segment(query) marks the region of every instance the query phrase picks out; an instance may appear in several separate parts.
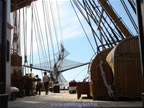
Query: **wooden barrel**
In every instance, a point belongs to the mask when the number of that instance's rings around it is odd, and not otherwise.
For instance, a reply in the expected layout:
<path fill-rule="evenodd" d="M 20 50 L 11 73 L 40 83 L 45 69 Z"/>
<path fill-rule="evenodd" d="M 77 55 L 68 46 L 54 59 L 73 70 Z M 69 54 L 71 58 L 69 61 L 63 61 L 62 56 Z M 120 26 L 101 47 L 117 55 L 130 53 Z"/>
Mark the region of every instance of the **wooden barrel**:
<path fill-rule="evenodd" d="M 96 56 L 93 60 L 91 64 L 90 71 L 90 94 L 93 98 L 94 99 L 106 97 L 106 98 L 110 96 L 108 96 L 108 91 L 106 86 L 105 86 L 103 77 L 101 72 L 102 70 L 100 68 L 100 62 L 103 61 L 103 63 L 101 65 L 103 69 L 103 71 L 105 75 L 104 75 L 106 79 L 107 84 L 111 86 L 112 88 L 113 78 L 113 77 L 111 69 L 105 60 L 107 55 L 112 49 L 110 48 L 108 49 L 106 49 L 101 52 L 98 54 Z"/>
<path fill-rule="evenodd" d="M 141 96 L 142 86 L 142 80 L 140 64 L 140 57 L 139 50 L 138 37 L 130 37 L 123 40 L 110 52 L 106 58 L 106 60 L 111 68 L 113 72 L 114 76 L 114 84 L 115 94 L 116 98 L 121 97 L 132 98 L 136 98 Z"/>
<path fill-rule="evenodd" d="M 96 55 L 96 57 L 92 60 L 90 68 L 90 80 L 95 80 L 97 76 L 96 74 L 98 73 L 96 71 L 101 60 L 105 61 L 106 58 L 108 54 L 112 49 L 113 48 L 109 48 L 107 49 L 106 49 Z"/>
<path fill-rule="evenodd" d="M 22 69 L 22 68 L 15 69 L 17 68 L 15 68 L 12 73 L 11 76 L 11 86 L 13 87 L 17 87 L 19 89 L 19 93 L 18 94 L 20 97 L 24 95 L 23 89 L 24 91 L 24 83 L 23 78 L 22 74 L 23 76 Z"/>
<path fill-rule="evenodd" d="M 11 66 L 20 66 L 18 67 L 22 66 L 22 57 L 18 55 L 12 54 L 11 57 Z"/>

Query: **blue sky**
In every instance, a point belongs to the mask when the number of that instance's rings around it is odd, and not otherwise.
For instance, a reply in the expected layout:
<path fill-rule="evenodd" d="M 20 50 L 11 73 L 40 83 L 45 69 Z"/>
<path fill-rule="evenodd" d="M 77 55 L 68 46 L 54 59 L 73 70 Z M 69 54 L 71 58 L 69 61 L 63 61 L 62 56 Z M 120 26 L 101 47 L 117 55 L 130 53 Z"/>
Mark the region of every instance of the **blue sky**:
<path fill-rule="evenodd" d="M 69 0 L 57 0 L 58 2 L 58 7 L 62 29 L 63 39 L 64 47 L 68 52 L 69 50 L 70 54 L 67 58 L 73 61 L 81 62 L 82 63 L 89 62 L 92 57 L 94 54 L 83 31 L 77 18 L 73 10 Z M 63 74 L 67 81 L 70 81 L 74 79 L 78 81 L 82 81 L 87 75 L 87 71 L 88 67 L 86 66 L 79 68 L 68 71 L 63 73 Z M 112 5 L 120 16 L 122 17 L 126 24 L 130 29 L 133 33 L 134 35 L 136 34 L 125 12 L 121 5 L 120 0 L 110 0 Z M 91 31 L 89 27 L 81 15 L 79 13 L 79 16 L 88 35 L 94 47 L 95 47 L 94 40 L 93 40 Z M 53 9 L 55 20 L 56 20 L 56 24 L 58 24 L 57 19 L 58 18 L 57 13 L 55 6 L 56 1 L 55 0 L 51 0 L 51 2 L 53 5 Z M 34 61 L 36 64 L 38 60 L 37 49 L 36 45 L 34 45 Z M 37 1 L 37 6 L 39 10 L 39 14 L 41 15 L 41 19 L 43 15 L 42 14 L 41 0 Z M 34 73 L 39 75 L 41 78 L 41 72 L 39 71 L 33 70 Z M 43 30 L 44 28 L 44 22 L 41 21 L 42 27 Z M 59 29 L 58 27 L 57 32 L 59 37 L 60 33 Z M 58 52 L 58 51 L 55 46 L 55 53 Z M 133 14 L 135 20 L 136 20 L 136 16 Z M 56 40 L 55 42 L 54 41 L 56 47 Z M 23 54 L 23 49 L 22 51 L 22 56 Z M 29 42 L 28 40 L 28 44 L 30 44 Z M 29 52 L 28 50 L 28 54 L 29 56 Z M 60 25 L 56 26 L 59 27 L 59 26 Z M 34 44 L 36 44 L 35 41 Z M 30 12 L 29 15 L 31 14 Z M 61 40 L 60 37 L 59 39 Z M 36 33 L 35 35 L 37 35 Z M 30 24 L 30 21 L 29 22 Z M 29 48 L 28 49 L 29 51 Z"/>

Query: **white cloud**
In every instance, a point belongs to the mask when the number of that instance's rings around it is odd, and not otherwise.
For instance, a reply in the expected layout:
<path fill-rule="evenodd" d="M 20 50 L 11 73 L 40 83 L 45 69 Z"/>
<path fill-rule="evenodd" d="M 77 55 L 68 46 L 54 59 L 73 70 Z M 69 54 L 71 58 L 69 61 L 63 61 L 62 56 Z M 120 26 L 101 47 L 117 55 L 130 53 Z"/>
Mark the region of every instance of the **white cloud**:
<path fill-rule="evenodd" d="M 77 30 L 78 31 L 66 30 L 64 32 L 64 36 L 63 36 L 65 40 L 67 39 L 74 38 L 80 36 L 81 36 L 82 32 Z"/>

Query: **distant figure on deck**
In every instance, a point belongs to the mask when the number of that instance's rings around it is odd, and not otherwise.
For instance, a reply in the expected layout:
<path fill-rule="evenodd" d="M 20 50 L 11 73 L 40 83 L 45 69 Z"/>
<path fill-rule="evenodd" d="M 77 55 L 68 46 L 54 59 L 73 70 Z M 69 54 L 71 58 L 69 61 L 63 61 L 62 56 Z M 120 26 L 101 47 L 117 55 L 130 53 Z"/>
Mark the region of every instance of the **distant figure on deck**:
<path fill-rule="evenodd" d="M 36 83 L 36 95 L 39 91 L 39 96 L 41 94 L 41 90 L 40 90 L 42 86 L 40 80 L 41 82 L 41 80 L 37 74 L 35 79 Z"/>
<path fill-rule="evenodd" d="M 48 75 L 47 76 L 47 72 L 44 72 L 43 80 L 45 88 L 46 93 L 44 94 L 48 95 L 48 88 L 50 79 Z"/>

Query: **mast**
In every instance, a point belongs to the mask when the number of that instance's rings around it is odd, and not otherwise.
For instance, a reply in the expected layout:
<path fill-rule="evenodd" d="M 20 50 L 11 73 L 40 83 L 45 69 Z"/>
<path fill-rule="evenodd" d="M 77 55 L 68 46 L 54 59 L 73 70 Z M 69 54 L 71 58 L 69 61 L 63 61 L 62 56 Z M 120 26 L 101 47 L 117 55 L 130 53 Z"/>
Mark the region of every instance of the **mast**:
<path fill-rule="evenodd" d="M 112 8 L 107 2 L 106 0 L 98 0 L 98 1 L 101 5 L 103 8 L 112 19 L 118 27 L 120 30 L 125 36 L 126 37 L 134 36 L 129 32 L 129 30 L 127 28 L 117 15 Z"/>

